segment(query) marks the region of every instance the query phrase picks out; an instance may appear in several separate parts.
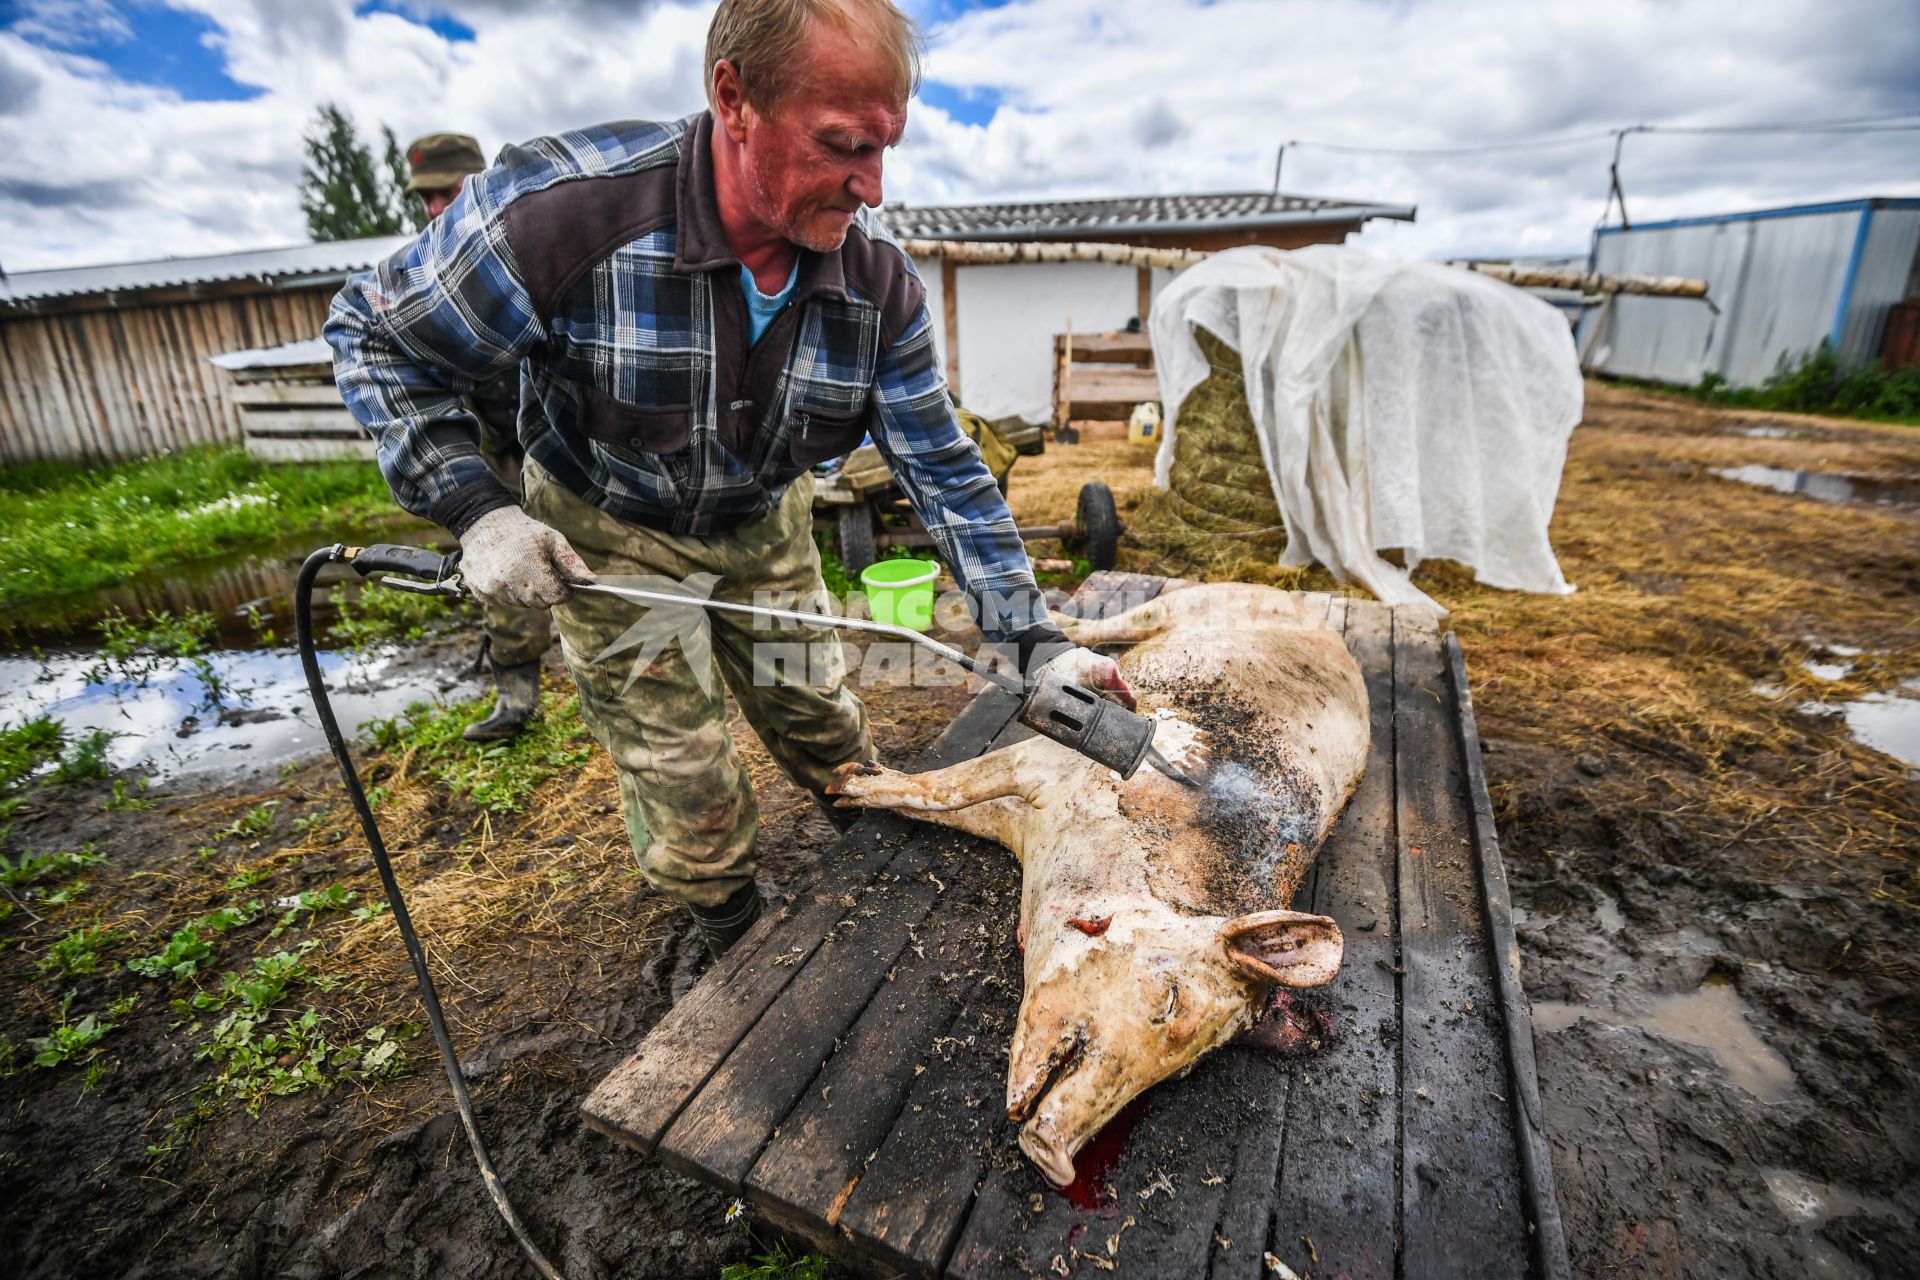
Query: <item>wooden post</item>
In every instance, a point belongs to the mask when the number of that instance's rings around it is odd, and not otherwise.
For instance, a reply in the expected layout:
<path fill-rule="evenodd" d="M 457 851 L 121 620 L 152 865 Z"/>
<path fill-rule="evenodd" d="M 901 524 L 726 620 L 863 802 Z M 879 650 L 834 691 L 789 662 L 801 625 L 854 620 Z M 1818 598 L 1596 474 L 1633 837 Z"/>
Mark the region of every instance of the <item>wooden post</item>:
<path fill-rule="evenodd" d="M 1599 313 L 1582 349 L 1579 353 L 1579 367 L 1583 373 L 1591 371 L 1591 359 L 1598 346 L 1603 331 L 1607 324 L 1616 295 L 1612 290 L 1605 294 Z"/>
<path fill-rule="evenodd" d="M 1152 295 L 1152 267 L 1142 265 L 1137 268 L 1137 309 L 1136 314 L 1143 332 L 1147 329 Z"/>
<path fill-rule="evenodd" d="M 956 401 L 962 398 L 960 375 L 960 332 L 957 295 L 957 264 L 953 257 L 943 255 L 941 262 L 946 353 L 947 361 L 947 385 Z"/>

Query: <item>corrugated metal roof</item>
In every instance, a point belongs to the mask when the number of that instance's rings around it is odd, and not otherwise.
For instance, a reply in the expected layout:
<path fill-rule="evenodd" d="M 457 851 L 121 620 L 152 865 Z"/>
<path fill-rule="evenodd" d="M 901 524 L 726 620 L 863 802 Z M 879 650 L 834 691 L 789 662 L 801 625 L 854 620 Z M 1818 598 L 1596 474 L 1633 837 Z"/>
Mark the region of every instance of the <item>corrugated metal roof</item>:
<path fill-rule="evenodd" d="M 225 254 L 14 273 L 0 279 L 0 304 L 108 293 L 131 292 L 188 285 L 254 279 L 277 282 L 338 275 L 371 267 L 410 239 L 409 235 L 317 243 Z"/>
<path fill-rule="evenodd" d="M 1262 191 L 949 206 L 887 206 L 880 214 L 890 229 L 903 238 L 954 239 L 1005 239 L 1066 238 L 1093 233 L 1111 234 L 1132 232 L 1144 234 L 1285 226 L 1382 218 L 1413 220 L 1415 208 L 1330 198 L 1287 195 L 1273 197 Z"/>

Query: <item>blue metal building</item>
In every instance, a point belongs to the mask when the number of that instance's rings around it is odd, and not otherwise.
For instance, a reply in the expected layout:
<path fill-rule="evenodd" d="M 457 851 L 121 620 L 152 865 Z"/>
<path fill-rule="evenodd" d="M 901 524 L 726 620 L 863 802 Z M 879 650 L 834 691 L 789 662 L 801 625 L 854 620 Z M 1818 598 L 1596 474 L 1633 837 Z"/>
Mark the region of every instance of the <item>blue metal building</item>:
<path fill-rule="evenodd" d="M 1692 386 L 1710 372 L 1738 385 L 1754 385 L 1826 341 L 1843 359 L 1860 363 L 1878 356 L 1890 305 L 1920 294 L 1920 198 L 1871 198 L 1600 229 L 1595 236 L 1594 269 L 1603 273 L 1704 277 L 1721 315 L 1698 303 L 1655 297 L 1618 296 L 1609 310 L 1591 306 L 1580 321 L 1579 342 L 1597 372 Z"/>

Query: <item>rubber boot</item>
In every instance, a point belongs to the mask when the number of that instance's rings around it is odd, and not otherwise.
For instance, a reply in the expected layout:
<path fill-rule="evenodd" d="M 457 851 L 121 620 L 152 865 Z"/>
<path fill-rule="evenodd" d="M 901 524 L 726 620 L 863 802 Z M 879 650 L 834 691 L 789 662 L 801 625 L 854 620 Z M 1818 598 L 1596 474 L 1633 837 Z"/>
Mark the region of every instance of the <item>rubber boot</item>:
<path fill-rule="evenodd" d="M 709 907 L 689 904 L 690 911 L 711 954 L 717 961 L 735 943 L 746 934 L 762 913 L 763 902 L 757 883 L 750 883 L 718 905 Z"/>
<path fill-rule="evenodd" d="M 494 741 L 510 739 L 519 734 L 538 708 L 540 664 L 538 660 L 512 667 L 505 667 L 489 658 L 488 662 L 497 692 L 496 704 L 487 718 L 465 728 L 463 738 L 474 741 Z"/>

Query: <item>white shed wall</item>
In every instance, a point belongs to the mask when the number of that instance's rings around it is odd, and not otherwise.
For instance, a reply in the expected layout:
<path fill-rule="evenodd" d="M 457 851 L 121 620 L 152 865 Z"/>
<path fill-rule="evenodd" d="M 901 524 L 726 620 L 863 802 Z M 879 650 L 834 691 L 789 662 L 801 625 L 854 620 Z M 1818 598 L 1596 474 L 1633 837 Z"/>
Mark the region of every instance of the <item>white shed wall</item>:
<path fill-rule="evenodd" d="M 1137 269 L 1090 262 L 960 266 L 956 273 L 960 338 L 960 384 L 965 406 L 989 419 L 1012 415 L 1038 422 L 1051 415 L 1053 336 L 1070 328 L 1079 333 L 1122 328 L 1137 312 Z M 946 365 L 944 306 L 940 262 L 916 258 L 915 264 L 924 285 L 944 369 Z M 1152 288 L 1156 295 L 1173 276 L 1170 271 L 1154 270 Z"/>

